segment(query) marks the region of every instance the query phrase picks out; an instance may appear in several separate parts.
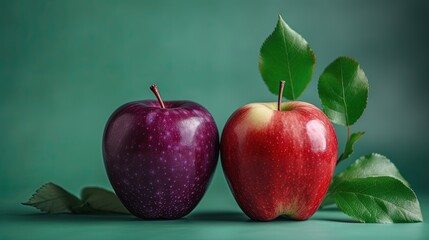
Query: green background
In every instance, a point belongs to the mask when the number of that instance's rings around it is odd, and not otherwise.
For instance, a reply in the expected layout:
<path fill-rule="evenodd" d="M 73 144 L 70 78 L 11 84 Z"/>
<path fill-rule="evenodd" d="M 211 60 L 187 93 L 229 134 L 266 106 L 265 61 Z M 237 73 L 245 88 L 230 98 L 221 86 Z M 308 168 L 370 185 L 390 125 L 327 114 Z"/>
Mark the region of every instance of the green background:
<path fill-rule="evenodd" d="M 319 212 L 307 222 L 276 221 L 269 223 L 249 223 L 237 206 L 229 190 L 219 164 L 207 194 L 194 212 L 187 218 L 176 221 L 139 221 L 130 216 L 48 216 L 18 204 L 29 199 L 32 192 L 46 182 L 52 181 L 77 194 L 83 186 L 92 185 L 110 188 L 104 169 L 101 151 L 101 139 L 104 125 L 112 112 L 124 102 L 154 98 L 148 86 L 156 82 L 165 100 L 189 99 L 200 103 L 212 113 L 220 131 L 234 110 L 249 102 L 277 100 L 263 83 L 257 68 L 259 47 L 274 28 L 279 14 L 310 43 L 317 57 L 313 80 L 300 98 L 321 107 L 317 94 L 317 80 L 324 68 L 338 56 L 351 56 L 359 62 L 367 75 L 370 85 L 368 106 L 361 119 L 351 129 L 355 131 L 362 130 L 367 132 L 356 146 L 355 158 L 376 151 L 387 156 L 396 164 L 418 195 L 424 212 L 424 219 L 428 217 L 428 143 L 429 101 L 427 72 L 429 4 L 423 1 L 141 1 L 0 1 L 0 204 L 0 238 L 55 237 L 63 235 L 67 238 L 79 236 L 110 238 L 120 236 L 147 236 L 151 238 L 230 238 L 245 237 L 259 239 L 263 237 L 278 238 L 301 235 L 308 238 L 383 237 L 420 239 L 429 236 L 427 223 L 393 225 L 351 224 L 349 218 L 337 212 L 329 211 Z M 344 146 L 346 131 L 337 127 L 340 149 Z"/>

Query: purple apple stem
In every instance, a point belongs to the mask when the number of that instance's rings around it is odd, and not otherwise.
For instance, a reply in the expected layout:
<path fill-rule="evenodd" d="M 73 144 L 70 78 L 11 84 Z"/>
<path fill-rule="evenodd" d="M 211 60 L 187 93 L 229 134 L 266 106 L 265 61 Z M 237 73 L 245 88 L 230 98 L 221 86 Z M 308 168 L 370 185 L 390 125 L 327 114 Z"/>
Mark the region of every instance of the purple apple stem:
<path fill-rule="evenodd" d="M 283 92 L 284 88 L 285 82 L 286 81 L 282 80 L 280 82 L 279 92 L 278 99 L 278 103 L 277 110 L 280 111 L 281 111 L 281 105 Z"/>
<path fill-rule="evenodd" d="M 156 84 L 155 84 L 151 86 L 150 89 L 155 95 L 161 107 L 161 108 L 165 109 L 165 106 L 163 101 L 161 97 Z"/>

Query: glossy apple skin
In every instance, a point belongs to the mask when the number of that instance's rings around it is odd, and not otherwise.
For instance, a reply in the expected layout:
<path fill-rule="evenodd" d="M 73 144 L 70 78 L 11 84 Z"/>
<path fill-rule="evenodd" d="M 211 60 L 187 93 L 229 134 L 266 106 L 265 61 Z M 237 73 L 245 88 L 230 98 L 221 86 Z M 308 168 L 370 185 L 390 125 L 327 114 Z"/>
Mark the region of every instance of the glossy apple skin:
<path fill-rule="evenodd" d="M 194 209 L 203 196 L 209 184 L 217 163 L 219 148 L 219 134 L 214 120 L 208 111 L 199 104 L 188 101 L 178 101 L 164 102 L 167 109 L 162 109 L 157 101 L 146 100 L 128 103 L 118 108 L 112 115 L 108 121 L 105 128 L 102 145 L 105 166 L 108 177 L 117 195 L 126 208 L 134 215 L 146 219 L 175 219 L 185 216 Z"/>
<path fill-rule="evenodd" d="M 237 110 L 229 119 L 224 128 L 221 139 L 221 154 L 222 166 L 229 185 L 237 202 L 246 215 L 255 221 L 270 221 L 284 214 L 294 220 L 304 220 L 313 215 L 318 208 L 326 193 L 334 172 L 337 158 L 338 145 L 336 135 L 332 124 L 323 112 L 311 104 L 296 101 L 282 104 L 282 111 L 277 111 L 277 103 L 255 103 L 246 105 Z"/>

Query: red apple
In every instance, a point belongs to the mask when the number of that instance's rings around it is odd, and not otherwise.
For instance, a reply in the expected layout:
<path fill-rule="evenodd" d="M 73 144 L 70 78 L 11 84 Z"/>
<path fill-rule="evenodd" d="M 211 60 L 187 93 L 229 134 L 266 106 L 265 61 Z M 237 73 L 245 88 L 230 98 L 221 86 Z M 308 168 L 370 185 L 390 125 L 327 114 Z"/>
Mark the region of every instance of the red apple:
<path fill-rule="evenodd" d="M 334 129 L 330 121 L 322 111 L 309 103 L 295 101 L 282 103 L 279 112 L 277 103 L 256 103 L 248 104 L 238 109 L 229 119 L 224 128 L 221 139 L 221 159 L 224 172 L 230 187 L 237 202 L 246 215 L 256 221 L 268 221 L 284 215 L 297 220 L 305 220 L 312 216 L 318 208 L 326 193 L 333 175 L 336 164 L 338 144 Z"/>

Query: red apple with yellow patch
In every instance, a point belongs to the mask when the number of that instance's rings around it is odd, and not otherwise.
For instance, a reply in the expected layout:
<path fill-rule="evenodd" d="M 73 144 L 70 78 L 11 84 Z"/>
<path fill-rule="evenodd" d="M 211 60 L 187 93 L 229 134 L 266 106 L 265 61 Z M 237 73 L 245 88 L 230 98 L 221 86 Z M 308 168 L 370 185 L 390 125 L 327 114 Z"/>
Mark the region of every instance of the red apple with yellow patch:
<path fill-rule="evenodd" d="M 230 187 L 237 202 L 246 215 L 256 221 L 268 221 L 284 215 L 297 220 L 305 220 L 312 216 L 318 208 L 326 193 L 333 175 L 337 158 L 338 144 L 334 129 L 330 121 L 320 109 L 308 103 L 296 101 L 281 103 L 281 97 L 277 103 L 256 103 L 248 104 L 238 109 L 229 119 L 224 128 L 221 139 L 221 154 L 222 166 Z"/>

